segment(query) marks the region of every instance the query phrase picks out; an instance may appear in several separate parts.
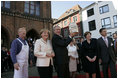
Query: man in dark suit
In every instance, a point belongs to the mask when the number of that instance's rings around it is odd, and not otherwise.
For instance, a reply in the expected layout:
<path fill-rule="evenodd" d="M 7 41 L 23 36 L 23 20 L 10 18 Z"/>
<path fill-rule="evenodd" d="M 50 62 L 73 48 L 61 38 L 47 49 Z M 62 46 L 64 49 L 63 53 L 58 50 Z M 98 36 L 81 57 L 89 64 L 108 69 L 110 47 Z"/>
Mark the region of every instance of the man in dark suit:
<path fill-rule="evenodd" d="M 59 26 L 55 26 L 53 30 L 54 30 L 54 35 L 52 39 L 52 44 L 55 55 L 55 59 L 54 60 L 56 61 L 54 61 L 56 64 L 56 70 L 59 78 L 69 78 L 70 77 L 69 72 L 69 60 L 67 47 L 70 42 L 72 41 L 72 37 L 74 36 L 74 33 L 71 33 L 67 39 L 65 39 L 60 35 L 61 33 L 61 28 Z"/>
<path fill-rule="evenodd" d="M 117 33 L 113 33 L 114 43 L 114 47 L 115 55 L 117 58 Z"/>
<path fill-rule="evenodd" d="M 77 43 L 78 48 L 79 48 L 78 52 L 81 53 L 82 43 L 84 40 L 84 38 L 82 36 L 80 39 L 80 42 Z"/>
<path fill-rule="evenodd" d="M 111 38 L 107 37 L 107 32 L 105 28 L 101 28 L 99 31 L 102 37 L 101 36 L 98 40 L 98 50 L 99 58 L 99 62 L 102 63 L 103 68 L 102 66 L 103 73 L 105 78 L 108 78 L 108 67 L 110 66 L 111 77 L 114 78 L 118 77 L 117 76 L 115 62 L 116 64 L 116 60 L 115 55 L 113 49 L 113 42 Z"/>
<path fill-rule="evenodd" d="M 80 41 L 80 43 L 78 39 L 77 47 L 78 45 L 78 49 L 77 52 L 78 50 L 79 60 L 79 64 L 77 64 L 77 70 L 79 73 L 82 69 L 83 70 L 82 64 L 83 62 L 82 49 L 82 43 L 84 40 L 83 36 L 82 38 L 81 36 Z"/>

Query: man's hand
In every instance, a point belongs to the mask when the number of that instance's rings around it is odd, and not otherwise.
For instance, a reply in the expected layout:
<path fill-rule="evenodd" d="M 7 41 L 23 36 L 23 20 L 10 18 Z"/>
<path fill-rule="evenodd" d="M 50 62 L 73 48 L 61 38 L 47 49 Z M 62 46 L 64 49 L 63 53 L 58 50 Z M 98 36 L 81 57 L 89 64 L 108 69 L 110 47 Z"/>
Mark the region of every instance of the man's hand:
<path fill-rule="evenodd" d="M 102 62 L 102 60 L 100 58 L 99 61 L 100 65 Z"/>
<path fill-rule="evenodd" d="M 14 66 L 15 69 L 18 70 L 19 70 L 20 67 L 18 63 L 15 63 Z"/>
<path fill-rule="evenodd" d="M 30 62 L 30 66 L 33 66 L 33 63 L 31 59 Z"/>

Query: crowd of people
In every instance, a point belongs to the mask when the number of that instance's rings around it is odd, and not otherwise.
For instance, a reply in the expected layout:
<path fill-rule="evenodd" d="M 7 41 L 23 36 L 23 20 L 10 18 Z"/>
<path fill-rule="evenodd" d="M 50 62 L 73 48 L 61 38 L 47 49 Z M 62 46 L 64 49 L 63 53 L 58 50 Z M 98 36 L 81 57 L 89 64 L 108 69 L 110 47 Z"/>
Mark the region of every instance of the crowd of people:
<path fill-rule="evenodd" d="M 2 46 L 1 51 L 1 71 L 2 73 L 8 71 L 9 70 L 13 70 L 13 65 L 10 55 L 10 51 L 6 48 L 8 47 Z"/>
<path fill-rule="evenodd" d="M 63 36 L 61 34 L 61 29 L 59 26 L 55 26 L 53 29 L 54 34 L 51 40 L 49 40 L 50 31 L 46 29 L 42 29 L 40 32 L 40 39 L 37 39 L 33 45 L 30 41 L 26 41 L 26 29 L 23 27 L 18 29 L 18 35 L 19 37 L 14 40 L 13 41 L 11 45 L 10 55 L 13 63 L 14 69 L 14 78 L 28 78 L 28 63 L 31 65 L 35 63 L 39 74 L 41 78 L 52 78 L 53 76 L 53 67 L 54 67 L 57 73 L 58 78 L 71 78 L 69 77 L 75 78 L 77 73 L 78 72 L 82 71 L 86 72 L 86 77 L 88 78 L 93 77 L 91 78 L 96 78 L 96 77 L 100 78 L 100 71 L 99 64 L 102 65 L 102 69 L 104 77 L 107 78 L 108 78 L 108 68 L 110 67 L 111 76 L 112 78 L 116 78 L 117 76 L 116 66 L 117 52 L 117 33 L 114 33 L 113 35 L 113 39 L 109 37 L 107 37 L 107 32 L 105 28 L 101 28 L 99 31 L 99 32 L 101 35 L 101 37 L 97 39 L 95 38 L 91 38 L 92 34 L 89 31 L 84 33 L 85 40 L 82 36 L 77 44 L 76 40 L 74 39 L 74 35 L 75 37 L 76 33 L 69 33 L 71 34 L 67 37 L 69 38 L 63 38 Z M 5 59 L 6 54 L 3 54 L 4 56 L 3 60 L 1 60 L 5 62 L 6 57 Z M 4 48 L 1 50 L 3 51 L 2 53 L 6 52 Z"/>

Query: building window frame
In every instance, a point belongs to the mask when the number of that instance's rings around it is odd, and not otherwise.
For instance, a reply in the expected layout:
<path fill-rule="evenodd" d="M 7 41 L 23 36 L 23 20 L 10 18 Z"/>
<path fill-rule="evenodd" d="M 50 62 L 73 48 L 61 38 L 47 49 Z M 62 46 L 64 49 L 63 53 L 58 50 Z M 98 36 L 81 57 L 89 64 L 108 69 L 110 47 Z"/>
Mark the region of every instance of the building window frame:
<path fill-rule="evenodd" d="M 113 18 L 114 23 L 114 27 L 117 27 L 117 15 L 114 15 Z M 116 17 L 116 18 L 115 19 L 115 17 Z M 116 20 L 116 21 L 115 22 L 115 20 Z"/>
<path fill-rule="evenodd" d="M 94 20 L 92 20 L 88 22 L 89 30 L 90 31 L 96 30 L 96 21 Z M 94 25 L 93 23 L 94 21 Z"/>
<path fill-rule="evenodd" d="M 38 1 L 24 1 L 24 13 L 25 13 L 33 15 L 40 16 L 40 2 Z M 37 5 L 39 8 L 37 10 Z M 39 5 L 36 4 L 39 3 Z M 26 7 L 26 5 L 27 5 L 27 6 Z M 39 11 L 39 12 L 38 13 L 38 11 Z"/>
<path fill-rule="evenodd" d="M 101 20 L 101 24 L 103 28 L 110 28 L 112 27 L 111 24 L 111 20 L 110 17 L 107 17 L 102 19 Z M 110 22 L 109 24 L 106 24 L 105 20 L 108 19 L 109 18 L 109 22 Z M 103 23 L 104 23 L 104 24 L 103 25 Z M 108 26 L 109 26 L 110 27 L 108 27 Z"/>
<path fill-rule="evenodd" d="M 94 8 L 90 8 L 92 9 L 87 10 L 87 16 L 89 17 L 93 15 L 94 15 Z"/>
<path fill-rule="evenodd" d="M 64 21 L 64 26 L 67 26 L 67 20 Z"/>
<path fill-rule="evenodd" d="M 41 2 L 36 2 L 36 14 L 38 17 L 40 14 L 40 3 Z M 38 3 L 38 6 L 37 4 Z"/>
<path fill-rule="evenodd" d="M 4 2 L 2 0 L 1 2 L 1 7 L 5 6 L 4 5 Z"/>
<path fill-rule="evenodd" d="M 9 9 L 11 8 L 11 2 L 9 1 L 1 1 L 1 7 Z"/>
<path fill-rule="evenodd" d="M 61 25 L 63 28 L 63 21 L 61 21 Z"/>
<path fill-rule="evenodd" d="M 69 23 L 71 23 L 71 17 L 69 17 Z"/>
<path fill-rule="evenodd" d="M 73 22 L 77 22 L 77 16 L 73 16 Z"/>
<path fill-rule="evenodd" d="M 24 12 L 26 13 L 30 13 L 30 1 L 25 1 L 24 4 Z"/>
<path fill-rule="evenodd" d="M 100 15 L 101 14 L 109 12 L 109 8 L 108 4 L 105 5 L 100 7 L 99 8 Z M 104 8 L 106 5 L 108 8 L 107 12 L 106 10 L 105 12 Z M 101 12 L 101 10 L 102 10 L 102 11 Z"/>
<path fill-rule="evenodd" d="M 35 7 L 35 3 L 36 2 L 32 1 L 30 3 L 30 14 L 33 15 L 35 14 L 35 9 L 36 5 Z"/>

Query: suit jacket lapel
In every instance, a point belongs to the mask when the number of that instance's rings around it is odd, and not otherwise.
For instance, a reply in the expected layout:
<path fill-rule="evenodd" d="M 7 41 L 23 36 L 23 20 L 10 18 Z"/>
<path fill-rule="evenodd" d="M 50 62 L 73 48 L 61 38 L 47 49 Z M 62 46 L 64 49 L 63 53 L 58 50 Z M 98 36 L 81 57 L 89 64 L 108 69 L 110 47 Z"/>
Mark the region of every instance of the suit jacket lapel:
<path fill-rule="evenodd" d="M 111 43 L 110 45 L 110 40 L 107 36 L 108 42 L 108 47 L 110 47 Z"/>
<path fill-rule="evenodd" d="M 105 44 L 106 48 L 107 46 L 105 42 L 101 36 L 101 41 Z M 109 41 L 108 40 L 108 42 L 109 42 Z"/>
<path fill-rule="evenodd" d="M 57 36 L 59 38 L 63 39 L 63 37 L 56 34 L 54 35 Z"/>

